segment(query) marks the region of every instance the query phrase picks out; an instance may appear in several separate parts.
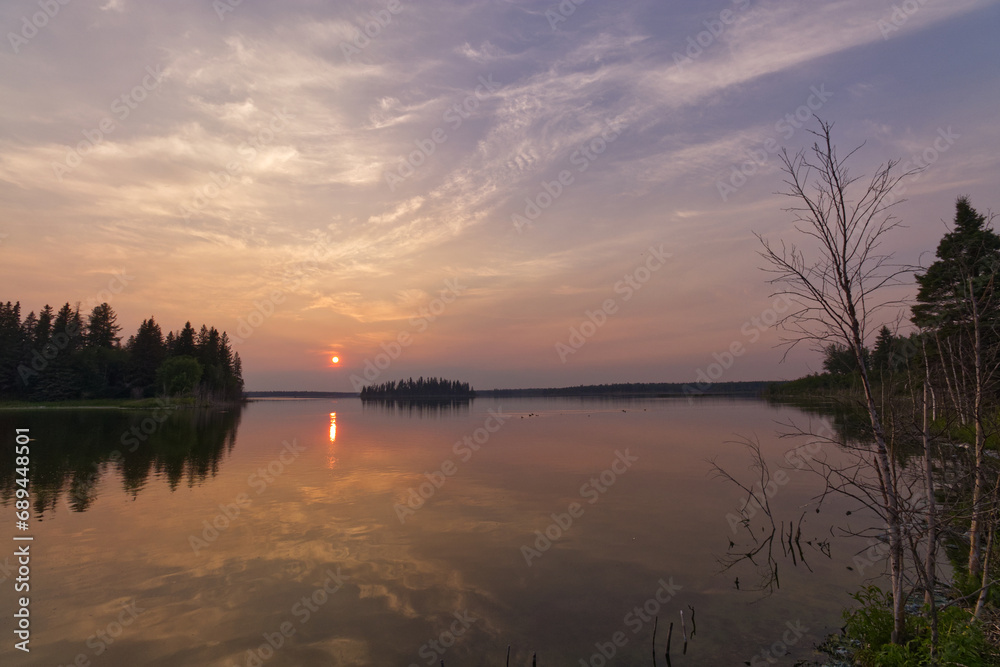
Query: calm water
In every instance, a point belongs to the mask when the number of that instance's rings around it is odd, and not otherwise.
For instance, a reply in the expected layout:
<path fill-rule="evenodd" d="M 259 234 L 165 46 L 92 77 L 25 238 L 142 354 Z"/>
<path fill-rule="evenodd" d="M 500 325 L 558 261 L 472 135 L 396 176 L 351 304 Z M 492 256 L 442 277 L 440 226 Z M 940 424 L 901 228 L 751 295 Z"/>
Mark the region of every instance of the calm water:
<path fill-rule="evenodd" d="M 801 543 L 808 568 L 773 546 L 781 584 L 769 597 L 747 590 L 760 580 L 749 562 L 723 572 L 730 537 L 749 550 L 745 532 L 734 537 L 726 518 L 740 500 L 738 489 L 709 475 L 711 457 L 749 483 L 755 478 L 735 437 L 756 434 L 773 461 L 797 443 L 776 438 L 777 420 L 809 421 L 805 412 L 755 401 L 673 400 L 482 399 L 457 410 L 397 410 L 365 406 L 356 400 L 255 402 L 238 412 L 208 413 L 178 410 L 159 421 L 146 412 L 95 410 L 0 411 L 0 431 L 10 444 L 14 428 L 32 428 L 31 654 L 14 651 L 10 632 L 14 577 L 3 571 L 4 636 L 0 664 L 65 665 L 439 665 L 503 665 L 508 644 L 512 664 L 527 665 L 536 651 L 540 665 L 606 665 L 599 651 L 615 654 L 607 664 L 650 665 L 654 622 L 642 606 L 659 616 L 655 648 L 660 666 L 672 620 L 672 665 L 742 665 L 773 645 L 782 653 L 776 664 L 792 665 L 841 624 L 840 610 L 864 581 L 851 560 L 861 544 L 831 537 L 830 526 L 858 519 L 839 498 L 804 516 Z M 793 470 L 771 500 L 776 521 L 798 520 L 820 485 L 811 474 Z M 8 446 L 0 470 L 5 506 L 2 532 L 13 536 L 13 457 Z M 691 606 L 697 630 L 682 655 L 680 611 L 691 634 Z M 829 558 L 815 544 L 830 539 Z"/>

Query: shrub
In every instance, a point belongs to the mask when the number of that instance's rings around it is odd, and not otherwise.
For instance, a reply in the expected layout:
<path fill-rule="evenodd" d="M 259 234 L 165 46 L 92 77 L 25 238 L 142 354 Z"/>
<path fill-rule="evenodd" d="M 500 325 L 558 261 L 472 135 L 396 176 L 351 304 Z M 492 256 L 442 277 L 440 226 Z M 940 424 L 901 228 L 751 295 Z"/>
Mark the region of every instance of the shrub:
<path fill-rule="evenodd" d="M 846 634 L 863 644 L 854 657 L 857 663 L 865 667 L 920 667 L 930 664 L 930 622 L 926 616 L 907 616 L 902 644 L 890 644 L 893 625 L 890 594 L 881 590 L 878 586 L 870 585 L 852 596 L 861 606 L 844 612 Z M 981 630 L 968 611 L 958 607 L 949 607 L 938 612 L 939 643 L 937 665 L 964 665 L 968 667 L 983 667 L 1000 664 L 990 656 L 990 649 Z"/>

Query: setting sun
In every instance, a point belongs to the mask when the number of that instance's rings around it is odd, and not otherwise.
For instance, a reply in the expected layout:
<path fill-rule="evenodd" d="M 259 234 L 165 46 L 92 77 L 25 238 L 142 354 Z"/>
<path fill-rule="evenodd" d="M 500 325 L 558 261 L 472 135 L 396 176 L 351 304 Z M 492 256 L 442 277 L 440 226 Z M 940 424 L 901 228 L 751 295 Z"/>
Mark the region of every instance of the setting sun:
<path fill-rule="evenodd" d="M 331 362 L 334 364 L 335 364 L 339 363 L 340 360 L 339 356 L 334 356 L 331 358 Z"/>

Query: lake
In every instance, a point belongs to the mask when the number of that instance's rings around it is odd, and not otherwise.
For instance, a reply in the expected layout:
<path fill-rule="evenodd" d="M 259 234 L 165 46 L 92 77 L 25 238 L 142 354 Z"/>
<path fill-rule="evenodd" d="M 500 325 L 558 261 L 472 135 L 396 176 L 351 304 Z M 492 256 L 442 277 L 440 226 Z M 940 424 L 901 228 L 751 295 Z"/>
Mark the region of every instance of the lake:
<path fill-rule="evenodd" d="M 755 547 L 742 526 L 731 529 L 742 495 L 736 486 L 711 475 L 711 458 L 748 485 L 758 479 L 739 437 L 757 436 L 767 459 L 775 464 L 806 439 L 779 439 L 780 421 L 817 424 L 819 416 L 750 399 L 479 399 L 461 407 L 363 405 L 358 399 L 257 401 L 235 411 L 0 410 L 0 431 L 10 446 L 0 466 L 6 532 L 14 537 L 14 428 L 30 428 L 32 514 L 30 536 L 31 655 L 15 650 L 9 629 L 0 651 L 0 665 L 401 665 L 505 665 L 529 665 L 535 652 L 540 665 L 640 665 L 654 662 L 662 666 L 671 621 L 671 665 L 790 664 L 816 656 L 812 647 L 841 626 L 841 610 L 882 564 L 859 568 L 854 554 L 867 546 L 830 528 L 865 525 L 856 508 L 841 498 L 827 498 L 818 514 L 810 502 L 823 488 L 815 474 L 792 468 L 770 490 L 774 522 L 802 524 L 796 550 L 772 543 L 779 585 L 769 594 L 751 589 L 769 582 L 768 571 L 745 561 L 724 569 L 726 553 Z M 4 609 L 14 608 L 14 546 L 1 552 Z M 824 445 L 815 455 L 837 458 L 836 446 Z M 766 549 L 754 561 L 766 566 Z"/>

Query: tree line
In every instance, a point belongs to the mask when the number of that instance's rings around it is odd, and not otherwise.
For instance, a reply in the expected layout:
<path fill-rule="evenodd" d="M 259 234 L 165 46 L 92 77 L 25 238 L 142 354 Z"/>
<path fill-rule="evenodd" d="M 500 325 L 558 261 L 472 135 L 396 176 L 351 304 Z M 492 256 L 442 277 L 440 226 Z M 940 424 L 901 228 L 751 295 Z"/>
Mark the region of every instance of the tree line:
<path fill-rule="evenodd" d="M 107 398 L 111 399 L 190 395 L 206 400 L 239 400 L 243 392 L 242 364 L 226 333 L 204 325 L 197 332 L 188 321 L 181 330 L 165 334 L 153 317 L 143 320 L 137 331 L 123 345 L 116 313 L 106 302 L 96 306 L 86 316 L 66 302 L 57 312 L 48 304 L 37 313 L 32 311 L 22 318 L 20 302 L 0 302 L 0 398 L 9 400 L 52 401 Z"/>
<path fill-rule="evenodd" d="M 985 643 L 982 620 L 985 607 L 996 602 L 997 552 L 996 528 L 1000 522 L 1000 465 L 985 452 L 1000 442 L 1000 236 L 991 228 L 991 217 L 974 210 L 968 197 L 957 198 L 953 225 L 938 244 L 934 261 L 925 268 L 896 264 L 884 247 L 901 222 L 894 214 L 896 188 L 916 171 L 898 172 L 898 161 L 890 160 L 865 179 L 850 172 L 847 163 L 857 150 L 839 154 L 831 138 L 832 124 L 821 121 L 812 150 L 781 154 L 784 182 L 800 243 L 784 239 L 776 244 L 758 235 L 771 284 L 795 304 L 779 325 L 789 347 L 804 343 L 824 349 L 824 374 L 787 384 L 806 389 L 843 389 L 865 419 L 851 435 L 789 425 L 793 434 L 838 446 L 839 457 L 813 461 L 810 467 L 824 478 L 827 492 L 841 493 L 875 515 L 881 524 L 850 532 L 873 539 L 887 562 L 888 591 L 858 595 L 863 609 L 845 614 L 848 633 L 861 640 L 860 664 L 982 664 Z M 913 276 L 918 291 L 912 302 L 901 302 L 895 289 Z M 772 475 L 756 446 L 756 467 L 768 481 Z M 894 333 L 908 313 L 912 334 Z M 917 595 L 925 603 L 919 613 L 906 608 Z M 941 568 L 945 555 L 951 559 L 952 569 Z M 844 385 L 818 383 L 843 378 Z M 755 499 L 768 515 L 766 499 Z"/>
<path fill-rule="evenodd" d="M 432 398 L 465 399 L 475 397 L 476 393 L 468 382 L 453 381 L 442 378 L 432 377 L 426 379 L 421 376 L 416 381 L 411 377 L 405 380 L 391 381 L 375 385 L 366 386 L 361 389 L 360 396 L 362 400 L 371 399 L 409 399 Z"/>
<path fill-rule="evenodd" d="M 703 395 L 760 395 L 773 383 L 766 381 L 728 381 L 726 382 L 696 383 L 653 382 L 649 383 L 613 383 L 552 388 L 523 388 L 486 390 L 487 394 L 495 398 L 518 397 L 555 397 L 578 396 L 615 397 L 641 396 L 646 397 L 661 397 Z"/>
<path fill-rule="evenodd" d="M 901 364 L 905 364 L 919 351 L 920 343 L 919 334 L 915 332 L 905 335 L 894 333 L 887 325 L 883 325 L 879 331 L 873 348 L 863 348 L 862 353 L 868 368 L 879 376 L 898 370 Z M 824 349 L 823 369 L 825 373 L 835 376 L 849 376 L 859 372 L 859 367 L 852 350 L 844 345 L 832 343 Z"/>

